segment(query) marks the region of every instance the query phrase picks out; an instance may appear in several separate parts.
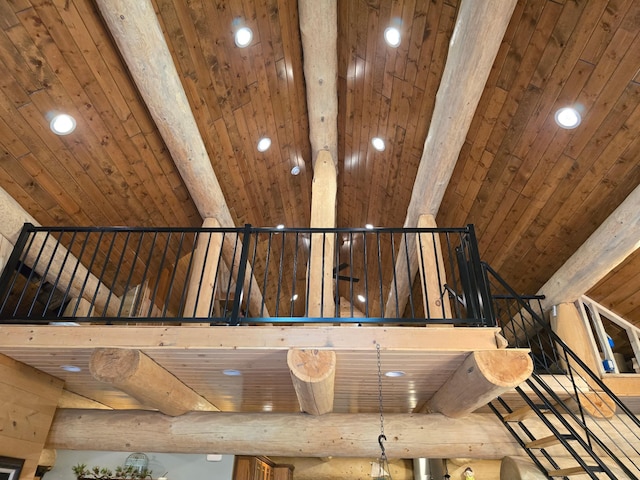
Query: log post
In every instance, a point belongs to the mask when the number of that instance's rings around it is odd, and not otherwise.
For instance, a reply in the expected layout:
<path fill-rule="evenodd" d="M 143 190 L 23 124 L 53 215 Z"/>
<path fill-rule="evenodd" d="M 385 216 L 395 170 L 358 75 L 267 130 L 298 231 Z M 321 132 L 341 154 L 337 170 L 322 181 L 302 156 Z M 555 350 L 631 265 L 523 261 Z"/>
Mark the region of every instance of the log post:
<path fill-rule="evenodd" d="M 312 233 L 308 280 L 309 284 L 308 317 L 316 317 L 331 318 L 335 317 L 335 306 L 333 286 L 333 274 L 335 239 L 335 234 Z M 310 227 L 315 228 L 334 228 L 336 223 L 336 204 L 337 182 L 334 160 L 328 151 L 322 149 L 315 164 L 312 191 L 311 220 Z"/>
<path fill-rule="evenodd" d="M 550 320 L 552 329 L 560 338 L 589 368 L 593 372 L 598 372 L 600 361 L 595 352 L 595 343 L 586 324 L 574 303 L 560 303 L 555 310 L 555 315 L 551 315 Z M 569 367 L 562 356 L 559 359 L 562 369 L 572 368 L 595 391 L 587 392 L 580 392 L 578 398 L 581 405 L 588 414 L 598 418 L 610 418 L 615 414 L 616 406 L 614 401 L 597 387 L 598 386 L 584 370 L 573 363 Z M 575 398 L 569 406 L 575 411 L 579 409 Z"/>
<path fill-rule="evenodd" d="M 472 352 L 438 391 L 427 403 L 428 412 L 437 412 L 453 418 L 462 417 L 485 405 L 503 393 L 517 386 L 526 380 L 531 374 L 533 370 L 533 363 L 527 351 L 512 349 L 500 349 L 496 350 Z"/>
<path fill-rule="evenodd" d="M 199 232 L 193 256 L 184 311 L 185 317 L 210 317 L 216 293 L 216 278 L 222 247 L 222 233 Z M 218 228 L 221 226 L 216 219 L 209 218 L 204 220 L 202 228 Z"/>
<path fill-rule="evenodd" d="M 500 480 L 546 480 L 548 477 L 540 471 L 540 470 L 529 458 L 515 457 L 504 457 L 500 466 Z"/>
<path fill-rule="evenodd" d="M 423 295 L 424 312 L 427 318 L 452 318 L 450 302 L 447 294 L 443 287 L 446 283 L 446 274 L 440 239 L 437 233 L 418 233 L 417 238 L 417 250 L 419 261 L 420 279 Z M 418 228 L 438 228 L 433 215 L 420 215 L 418 222 Z"/>
<path fill-rule="evenodd" d="M 314 415 L 322 415 L 333 411 L 334 393 L 334 385 L 336 362 L 336 355 L 334 351 L 309 349 L 290 349 L 287 354 L 287 363 L 290 370 L 293 383 L 300 406 L 301 411 Z"/>
<path fill-rule="evenodd" d="M 135 398 L 144 405 L 154 408 L 167 415 L 178 416 L 190 411 L 217 411 L 216 407 L 185 385 L 139 350 L 110 348 L 102 348 L 94 350 L 89 363 L 90 373 L 98 380 L 112 385 Z"/>

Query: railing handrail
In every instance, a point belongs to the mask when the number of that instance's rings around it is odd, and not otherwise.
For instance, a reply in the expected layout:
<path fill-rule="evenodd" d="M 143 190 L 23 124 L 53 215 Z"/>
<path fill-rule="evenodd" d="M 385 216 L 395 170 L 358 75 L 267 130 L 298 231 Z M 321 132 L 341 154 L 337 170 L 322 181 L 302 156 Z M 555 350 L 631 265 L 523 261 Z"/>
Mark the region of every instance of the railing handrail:
<path fill-rule="evenodd" d="M 24 320 L 43 322 L 64 319 L 92 320 L 77 311 L 76 299 L 83 298 L 91 304 L 90 311 L 106 322 L 139 321 L 162 317 L 164 321 L 195 322 L 194 318 L 220 325 L 224 319 L 233 325 L 239 322 L 268 323 L 272 315 L 303 323 L 309 318 L 340 319 L 340 323 L 363 323 L 362 317 L 383 319 L 382 323 L 414 323 L 413 317 L 431 323 L 451 323 L 478 326 L 495 326 L 488 293 L 482 290 L 485 284 L 473 227 L 358 228 L 274 227 L 144 227 L 112 226 L 53 227 L 25 224 L 21 236 L 21 247 L 15 249 L 0 281 L 0 303 L 6 300 L 16 280 L 21 279 L 16 288 L 26 288 L 20 276 L 26 266 L 39 273 L 28 277 L 28 282 L 40 282 L 37 291 L 47 293 L 44 276 L 49 276 L 49 283 L 65 292 L 63 301 L 73 300 L 75 307 L 71 316 L 47 306 L 30 315 L 37 299 L 26 298 L 29 315 L 23 316 L 13 304 L 5 311 L 0 304 L 0 318 L 20 323 Z M 213 289 L 205 307 L 199 295 L 210 287 L 196 289 L 192 274 L 202 282 L 206 262 L 214 263 L 207 255 L 193 263 L 199 240 L 204 239 L 207 253 L 212 241 L 217 245 Z M 318 311 L 309 307 L 311 277 L 322 300 Z M 422 299 L 410 288 L 400 291 L 398 284 L 417 279 L 422 286 Z M 42 251 L 55 252 L 63 252 L 58 256 L 56 268 L 49 269 Z M 124 297 L 138 287 L 145 288 L 145 297 L 138 295 L 124 308 Z M 415 257 L 417 251 L 418 264 L 407 261 L 407 271 L 397 271 L 397 260 Z M 71 293 L 69 282 L 58 282 L 64 268 L 75 284 Z M 304 309 L 296 308 L 291 299 L 295 294 L 304 297 Z M 327 239 L 334 239 L 333 254 L 325 249 Z M 464 304 L 448 303 L 459 296 L 467 296 Z M 187 283 L 196 295 L 195 303 L 185 290 Z M 219 308 L 223 300 L 217 294 L 221 292 L 227 295 L 222 314 Z M 328 314 L 324 309 L 330 298 L 334 306 Z M 158 284 L 161 273 L 169 286 Z M 365 293 L 364 300 L 357 300 L 357 293 Z M 407 239 L 416 240 L 409 250 Z M 359 243 L 359 251 L 352 248 L 353 243 Z M 100 289 L 108 292 L 99 299 Z M 322 261 L 312 265 L 311 258 Z M 342 272 L 345 261 L 350 267 Z M 427 267 L 432 275 L 423 275 Z M 74 262 L 82 272 L 75 272 Z M 21 302 L 24 290 L 18 294 Z M 331 277 L 325 274 L 333 269 Z"/>
<path fill-rule="evenodd" d="M 628 415 L 639 428 L 640 426 L 640 421 L 628 408 L 587 364 L 551 329 L 549 324 L 542 319 L 527 303 L 522 301 L 521 297 L 503 280 L 498 273 L 485 263 L 482 263 L 486 268 L 503 287 L 508 290 L 512 296 L 511 298 L 517 301 L 523 309 L 527 311 L 535 320 L 539 325 L 541 330 L 544 329 L 546 334 L 549 335 L 553 342 L 559 347 L 588 375 L 590 379 L 594 381 L 603 392 L 611 397 L 618 407 Z"/>

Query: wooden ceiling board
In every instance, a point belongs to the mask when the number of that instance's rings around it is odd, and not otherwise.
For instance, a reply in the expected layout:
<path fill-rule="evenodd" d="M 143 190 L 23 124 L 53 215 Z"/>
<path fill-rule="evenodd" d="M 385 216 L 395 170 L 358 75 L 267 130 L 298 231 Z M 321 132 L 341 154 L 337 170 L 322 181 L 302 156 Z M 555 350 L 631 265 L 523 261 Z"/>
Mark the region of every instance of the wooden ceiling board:
<path fill-rule="evenodd" d="M 158 364 L 223 411 L 234 412 L 297 412 L 299 407 L 286 359 L 288 351 L 261 349 L 224 350 L 201 348 L 187 348 L 175 349 L 157 348 L 141 350 Z M 381 356 L 383 394 L 385 410 L 391 413 L 410 412 L 429 398 L 441 387 L 467 356 L 468 352 L 431 352 L 415 351 L 384 351 Z M 33 349 L 10 348 L 2 348 L 4 354 L 65 381 L 65 389 L 118 409 L 146 408 L 137 401 L 108 384 L 97 381 L 89 372 L 89 362 L 93 348 L 52 347 Z M 353 411 L 375 413 L 379 409 L 377 357 L 374 351 L 337 350 L 336 355 L 336 370 L 334 412 L 345 413 Z M 61 369 L 64 364 L 81 367 L 81 372 L 68 372 Z M 403 371 L 406 375 L 392 378 L 383 375 L 389 371 Z M 226 376 L 222 372 L 228 369 L 239 370 L 240 376 Z"/>
<path fill-rule="evenodd" d="M 495 268 L 517 291 L 534 293 L 545 283 L 550 272 L 555 272 L 613 210 L 640 182 L 637 151 L 638 131 L 638 83 L 634 80 L 640 65 L 638 50 L 638 5 L 632 2 L 566 3 L 532 1 L 518 3 L 471 127 L 438 216 L 440 225 L 475 223 L 481 257 Z M 581 126 L 574 130 L 562 130 L 555 125 L 554 114 L 559 107 L 573 103 L 579 104 L 583 118 Z M 613 290 L 623 284 L 613 283 Z"/>

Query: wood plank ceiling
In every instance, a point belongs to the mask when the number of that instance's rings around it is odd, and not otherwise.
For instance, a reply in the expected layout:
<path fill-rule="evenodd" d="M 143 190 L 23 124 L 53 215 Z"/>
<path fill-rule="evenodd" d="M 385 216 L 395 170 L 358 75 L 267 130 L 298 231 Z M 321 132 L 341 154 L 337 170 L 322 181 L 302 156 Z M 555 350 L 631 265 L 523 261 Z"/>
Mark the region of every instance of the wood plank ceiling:
<path fill-rule="evenodd" d="M 535 293 L 640 182 L 640 3 L 632 0 L 589 1 L 520 0 L 515 9 L 438 214 L 439 226 L 476 225 L 481 255 L 520 292 Z M 199 226 L 202 220 L 95 4 L 90 0 L 0 0 L 0 185 L 43 225 Z M 309 226 L 312 171 L 303 62 L 296 0 L 257 0 L 206 1 L 156 0 L 153 5 L 235 224 Z M 403 226 L 459 6 L 457 0 L 343 0 L 338 3 L 338 227 Z M 640 255 L 635 254 L 588 293 L 640 326 Z M 582 124 L 572 131 L 559 128 L 553 120 L 557 108 L 576 104 L 582 115 Z M 52 114 L 59 111 L 75 116 L 78 128 L 69 136 L 55 136 L 48 127 Z M 246 23 L 253 31 L 253 43 L 244 49 L 234 45 L 233 31 Z M 393 22 L 401 27 L 402 43 L 395 49 L 384 44 L 383 30 Z M 272 147 L 261 154 L 255 147 L 262 135 L 271 137 Z M 370 140 L 377 135 L 388 144 L 383 152 L 374 151 Z M 300 175 L 290 174 L 297 165 Z"/>

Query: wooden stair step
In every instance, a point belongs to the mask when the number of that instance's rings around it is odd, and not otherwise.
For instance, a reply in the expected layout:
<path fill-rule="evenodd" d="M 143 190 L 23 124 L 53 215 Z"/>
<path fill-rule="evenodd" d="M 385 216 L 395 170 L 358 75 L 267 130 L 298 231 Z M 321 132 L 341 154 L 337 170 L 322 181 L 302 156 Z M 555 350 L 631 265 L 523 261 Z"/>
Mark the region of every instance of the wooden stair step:
<path fill-rule="evenodd" d="M 536 449 L 541 449 L 560 444 L 560 439 L 554 435 L 550 435 L 552 436 L 545 437 L 531 441 L 532 442 L 525 443 L 525 448 Z"/>
<path fill-rule="evenodd" d="M 588 473 L 582 467 L 578 466 L 577 467 L 561 468 L 563 469 L 554 470 L 547 472 L 550 477 L 560 477 L 578 475 Z"/>
<path fill-rule="evenodd" d="M 510 413 L 504 414 L 502 418 L 504 422 L 520 422 L 528 418 L 537 417 L 536 412 L 529 406 L 527 405 L 517 409 Z M 538 408 L 542 410 L 546 410 L 545 406 L 538 406 Z"/>

